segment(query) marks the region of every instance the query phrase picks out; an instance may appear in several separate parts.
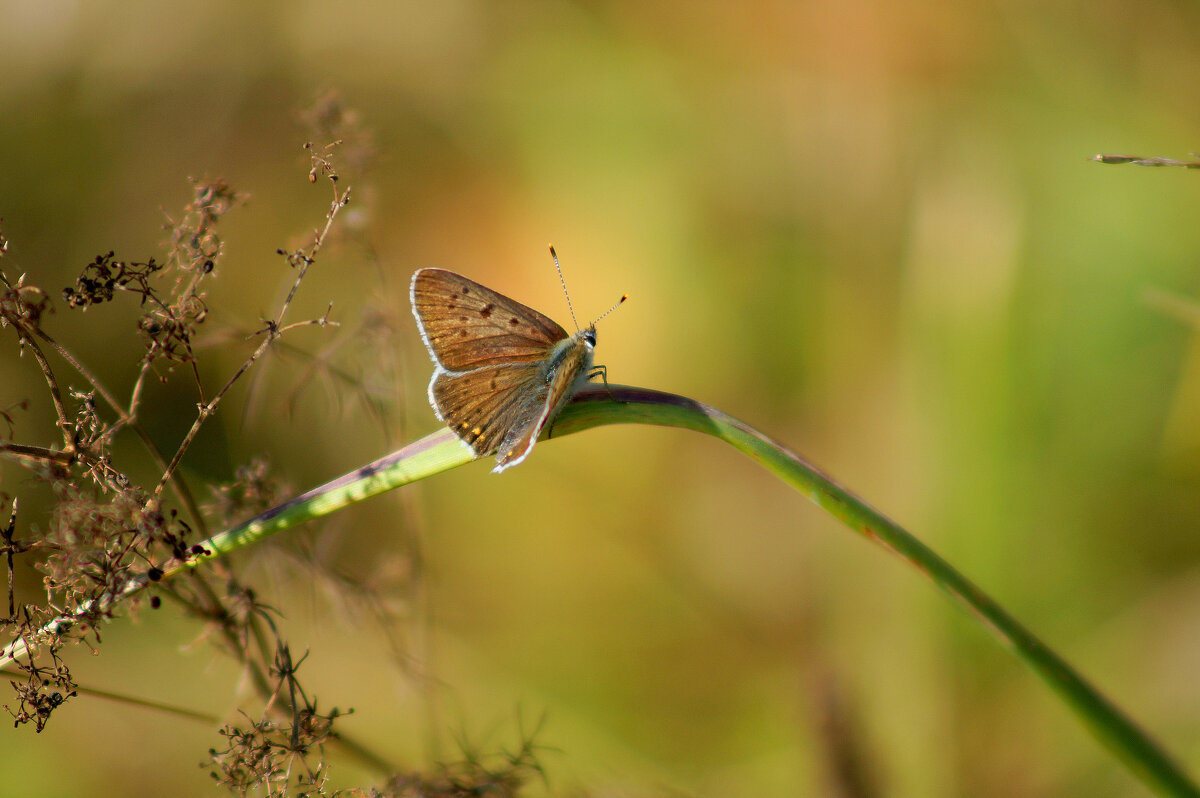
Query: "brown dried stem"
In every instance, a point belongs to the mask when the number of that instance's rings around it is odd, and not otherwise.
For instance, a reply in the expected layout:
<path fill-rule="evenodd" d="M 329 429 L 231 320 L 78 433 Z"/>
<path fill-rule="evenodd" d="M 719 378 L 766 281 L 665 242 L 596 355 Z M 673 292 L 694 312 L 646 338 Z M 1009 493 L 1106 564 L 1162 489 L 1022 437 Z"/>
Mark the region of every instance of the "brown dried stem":
<path fill-rule="evenodd" d="M 327 214 L 325 226 L 315 234 L 314 240 L 307 252 L 302 249 L 292 253 L 285 253 L 292 264 L 298 266 L 298 271 L 289 291 L 275 318 L 266 322 L 266 326 L 262 331 L 265 335 L 260 344 L 243 363 L 211 400 L 200 405 L 196 419 L 178 448 L 175 455 L 167 466 L 154 492 L 155 497 L 160 496 L 163 488 L 170 479 L 204 423 L 215 411 L 218 405 L 227 393 L 281 335 L 293 328 L 310 325 L 325 326 L 331 323 L 328 318 L 329 310 L 320 318 L 283 326 L 282 322 L 308 269 L 328 237 L 337 214 L 350 202 L 350 188 L 340 194 L 334 182 L 334 199 Z"/>

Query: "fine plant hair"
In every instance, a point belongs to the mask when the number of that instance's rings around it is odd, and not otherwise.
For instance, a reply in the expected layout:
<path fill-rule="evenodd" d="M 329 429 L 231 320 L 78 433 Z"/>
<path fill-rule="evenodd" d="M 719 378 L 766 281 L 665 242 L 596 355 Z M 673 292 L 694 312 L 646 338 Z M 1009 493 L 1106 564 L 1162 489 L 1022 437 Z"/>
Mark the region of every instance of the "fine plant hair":
<path fill-rule="evenodd" d="M 32 488 L 51 496 L 46 514 L 28 518 L 19 495 L 0 494 L 0 547 L 8 573 L 4 631 L 26 651 L 6 673 L 14 693 L 0 702 L 17 726 L 41 732 L 57 713 L 88 694 L 72 677 L 72 651 L 102 652 L 104 623 L 117 617 L 169 605 L 204 625 L 203 637 L 237 664 L 256 694 L 260 708 L 219 725 L 204 765 L 215 781 L 238 795 L 516 795 L 522 784 L 541 773 L 532 736 L 524 736 L 515 753 L 487 757 L 465 749 L 462 762 L 433 765 L 430 773 L 408 773 L 337 730 L 344 711 L 307 692 L 298 677 L 307 653 L 292 651 L 277 625 L 278 614 L 225 558 L 189 571 L 186 579 L 163 579 L 167 566 L 200 558 L 209 535 L 281 503 L 290 493 L 262 456 L 251 460 L 222 484 L 199 485 L 180 471 L 199 433 L 237 385 L 249 381 L 269 351 L 306 355 L 286 341 L 296 329 L 337 327 L 331 302 L 322 315 L 298 320 L 289 311 L 308 274 L 321 263 L 353 194 L 338 176 L 342 163 L 361 170 L 369 160 L 370 145 L 352 113 L 330 94 L 302 116 L 318 144 L 306 144 L 309 183 L 329 186 L 329 208 L 305 246 L 276 250 L 282 267 L 291 271 L 290 286 L 271 315 L 241 334 L 208 333 L 213 315 L 206 290 L 228 259 L 221 222 L 247 199 L 223 179 L 192 180 L 190 202 L 166 220 L 165 254 L 138 260 L 106 251 L 84 265 L 71 286 L 55 291 L 8 263 L 8 243 L 0 230 L 0 344 L 36 365 L 43 388 L 39 396 L 0 395 L 0 456 L 24 469 Z M 132 305 L 139 313 L 135 331 L 143 348 L 133 380 L 121 389 L 107 386 L 50 324 L 56 311 L 100 313 Z M 172 450 L 162 450 L 146 428 L 148 383 L 171 376 L 188 381 L 194 401 L 170 412 L 192 415 L 192 423 Z M 214 387 L 201 379 L 200 352 L 210 339 L 251 338 L 254 348 L 223 382 Z M 327 752 L 335 748 L 378 771 L 378 786 L 348 791 L 331 788 Z M 55 420 L 52 440 L 27 430 L 26 411 L 43 402 Z M 36 602 L 19 589 L 18 572 L 31 568 L 41 573 L 45 598 Z M 134 478 L 144 464 L 131 462 L 118 438 L 134 438 L 153 469 L 153 480 Z M 338 586 L 357 600 L 370 600 L 370 588 L 346 579 Z M 379 405 L 360 384 L 373 418 L 383 420 Z M 131 595 L 126 587 L 140 578 L 153 586 Z M 56 628 L 53 619 L 74 616 L 76 623 Z M 331 369 L 337 378 L 353 384 L 354 376 Z"/>

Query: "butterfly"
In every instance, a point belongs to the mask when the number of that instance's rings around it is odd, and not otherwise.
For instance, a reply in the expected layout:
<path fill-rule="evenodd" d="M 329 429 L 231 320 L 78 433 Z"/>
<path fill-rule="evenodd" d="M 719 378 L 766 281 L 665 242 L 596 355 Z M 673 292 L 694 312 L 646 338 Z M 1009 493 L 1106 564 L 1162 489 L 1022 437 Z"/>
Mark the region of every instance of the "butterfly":
<path fill-rule="evenodd" d="M 570 335 L 554 321 L 535 310 L 452 271 L 428 267 L 414 272 L 410 287 L 410 300 L 418 328 L 435 366 L 427 393 L 435 413 L 480 457 L 496 454 L 495 474 L 524 461 L 540 435 L 576 391 L 595 376 L 606 376 L 605 366 L 594 366 L 593 354 L 596 343 L 596 322 Z M 556 253 L 550 249 L 562 281 Z M 608 313 L 627 300 L 625 295 Z"/>

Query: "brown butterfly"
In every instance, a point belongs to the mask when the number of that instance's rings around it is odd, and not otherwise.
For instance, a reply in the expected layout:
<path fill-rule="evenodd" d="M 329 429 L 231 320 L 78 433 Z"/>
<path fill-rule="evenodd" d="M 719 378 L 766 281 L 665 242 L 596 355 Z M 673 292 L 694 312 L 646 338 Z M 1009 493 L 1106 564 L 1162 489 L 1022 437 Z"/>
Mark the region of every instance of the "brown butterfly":
<path fill-rule="evenodd" d="M 430 402 L 438 416 L 480 457 L 496 453 L 495 474 L 524 461 L 546 425 L 550 424 L 572 395 L 593 377 L 606 375 L 604 366 L 593 366 L 593 352 L 596 341 L 595 322 L 571 335 L 544 314 L 453 272 L 427 267 L 414 273 L 410 288 L 410 299 L 419 330 L 436 367 L 428 388 Z M 551 246 L 556 268 L 559 261 Z"/>

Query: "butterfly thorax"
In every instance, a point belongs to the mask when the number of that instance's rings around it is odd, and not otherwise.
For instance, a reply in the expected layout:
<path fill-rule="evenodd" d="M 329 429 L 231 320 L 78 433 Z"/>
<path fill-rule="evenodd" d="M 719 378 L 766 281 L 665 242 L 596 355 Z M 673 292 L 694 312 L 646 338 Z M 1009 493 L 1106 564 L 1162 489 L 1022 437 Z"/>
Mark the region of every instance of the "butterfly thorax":
<path fill-rule="evenodd" d="M 563 387 L 569 390 L 576 382 L 586 382 L 593 363 L 593 352 L 596 341 L 595 327 L 589 327 L 561 340 L 552 348 L 542 368 L 544 381 L 548 384 L 555 380 L 556 375 L 575 375 L 570 384 Z"/>

